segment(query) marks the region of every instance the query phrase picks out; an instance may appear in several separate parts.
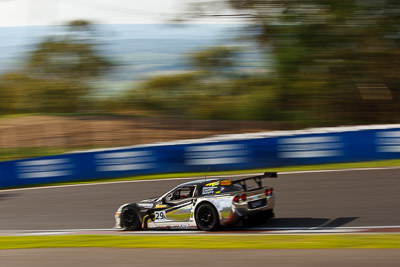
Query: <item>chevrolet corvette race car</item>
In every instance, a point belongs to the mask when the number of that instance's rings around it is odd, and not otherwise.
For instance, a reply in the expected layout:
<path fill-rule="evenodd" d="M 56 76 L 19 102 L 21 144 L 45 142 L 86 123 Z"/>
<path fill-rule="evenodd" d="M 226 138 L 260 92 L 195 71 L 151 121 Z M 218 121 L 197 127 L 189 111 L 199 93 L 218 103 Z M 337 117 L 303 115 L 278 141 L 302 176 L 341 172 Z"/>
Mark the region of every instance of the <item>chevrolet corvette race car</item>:
<path fill-rule="evenodd" d="M 126 230 L 134 230 L 158 228 L 179 229 L 199 229 L 205 231 L 212 231 L 217 229 L 221 226 L 231 225 L 236 223 L 243 219 L 255 216 L 266 218 L 274 217 L 274 189 L 269 186 L 263 186 L 261 181 L 265 178 L 277 178 L 277 172 L 267 172 L 262 175 L 253 176 L 237 180 L 217 179 L 203 179 L 184 183 L 177 186 L 160 197 L 143 200 L 137 203 L 128 203 L 120 206 L 115 214 L 116 228 Z"/>

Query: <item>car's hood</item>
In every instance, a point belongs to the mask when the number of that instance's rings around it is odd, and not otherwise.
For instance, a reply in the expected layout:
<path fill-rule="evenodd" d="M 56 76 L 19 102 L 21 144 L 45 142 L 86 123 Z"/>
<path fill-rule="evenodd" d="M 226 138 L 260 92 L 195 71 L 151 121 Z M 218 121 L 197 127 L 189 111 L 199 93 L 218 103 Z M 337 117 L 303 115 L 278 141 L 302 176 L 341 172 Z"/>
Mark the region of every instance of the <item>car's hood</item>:
<path fill-rule="evenodd" d="M 142 208 L 147 209 L 152 208 L 156 202 L 156 200 L 159 198 L 151 198 L 149 199 L 142 200 L 136 204 L 138 205 L 138 206 Z"/>
<path fill-rule="evenodd" d="M 138 203 L 153 203 L 159 198 L 156 197 L 155 198 L 151 198 L 142 200 Z"/>

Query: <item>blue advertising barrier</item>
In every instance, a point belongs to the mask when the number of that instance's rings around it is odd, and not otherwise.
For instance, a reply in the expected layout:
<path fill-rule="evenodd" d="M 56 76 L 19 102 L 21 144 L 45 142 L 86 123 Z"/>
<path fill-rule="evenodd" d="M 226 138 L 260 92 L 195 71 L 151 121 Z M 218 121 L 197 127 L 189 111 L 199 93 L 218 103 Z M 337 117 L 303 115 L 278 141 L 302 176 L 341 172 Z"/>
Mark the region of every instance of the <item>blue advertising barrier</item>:
<path fill-rule="evenodd" d="M 187 172 L 203 172 L 207 170 L 214 171 L 244 169 L 265 168 L 283 166 L 365 161 L 400 158 L 400 124 L 390 126 L 344 127 L 295 131 L 270 132 L 264 133 L 237 135 L 229 135 L 205 139 L 120 148 L 116 149 L 86 151 L 82 152 L 30 159 L 0 162 L 0 188 L 77 180 L 108 178 L 147 174 Z"/>

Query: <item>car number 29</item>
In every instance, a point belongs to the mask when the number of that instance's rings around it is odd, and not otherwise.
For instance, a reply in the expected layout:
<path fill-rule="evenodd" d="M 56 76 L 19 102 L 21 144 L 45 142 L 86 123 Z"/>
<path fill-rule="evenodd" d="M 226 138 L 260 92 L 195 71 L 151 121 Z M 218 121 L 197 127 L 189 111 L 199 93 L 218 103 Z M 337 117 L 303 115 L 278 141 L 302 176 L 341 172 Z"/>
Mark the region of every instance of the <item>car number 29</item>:
<path fill-rule="evenodd" d="M 155 221 L 157 222 L 164 221 L 168 218 L 166 218 L 166 214 L 165 211 L 155 211 L 154 216 L 155 214 Z"/>

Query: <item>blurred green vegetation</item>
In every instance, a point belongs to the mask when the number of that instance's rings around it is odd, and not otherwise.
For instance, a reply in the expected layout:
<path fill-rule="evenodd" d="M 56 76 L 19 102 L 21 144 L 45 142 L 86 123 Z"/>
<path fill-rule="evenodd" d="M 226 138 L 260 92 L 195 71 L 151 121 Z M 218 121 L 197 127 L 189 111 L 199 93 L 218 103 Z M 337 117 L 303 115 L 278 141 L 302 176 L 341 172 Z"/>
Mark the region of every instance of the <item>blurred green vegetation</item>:
<path fill-rule="evenodd" d="M 64 153 L 68 151 L 67 148 L 57 148 L 51 147 L 47 148 L 31 147 L 12 147 L 8 148 L 0 148 L 0 161 L 25 158 L 37 157 L 55 155 Z"/>
<path fill-rule="evenodd" d="M 186 54 L 187 71 L 168 75 L 148 77 L 140 84 L 132 85 L 132 89 L 114 98 L 93 97 L 93 84 L 114 65 L 96 49 L 97 42 L 93 30 L 94 26 L 85 20 L 72 21 L 64 34 L 45 38 L 27 58 L 25 67 L 20 70 L 3 74 L 0 78 L 0 114 L 37 113 L 75 113 L 96 112 L 199 119 L 278 121 L 290 129 L 309 127 L 363 124 L 400 123 L 400 2 L 393 0 L 371 0 L 359 1 L 337 0 L 296 1 L 252 0 L 215 0 L 211 1 L 196 1 L 186 15 L 191 18 L 212 14 L 223 17 L 227 13 L 221 9 L 221 5 L 235 10 L 238 20 L 248 22 L 237 26 L 243 30 L 239 40 L 256 42 L 261 51 L 260 57 L 264 57 L 265 64 L 245 70 L 239 67 L 242 55 L 240 47 L 216 46 Z"/>
<path fill-rule="evenodd" d="M 38 157 L 57 155 L 65 153 L 70 153 L 73 151 L 82 151 L 99 148 L 104 148 L 104 146 L 88 146 L 72 147 L 50 146 L 44 147 L 46 146 L 40 146 L 24 147 L 18 146 L 20 147 L 0 147 L 0 161 L 4 161 L 20 159 Z"/>
<path fill-rule="evenodd" d="M 343 124 L 399 123 L 400 71 L 400 45 L 400 2 L 393 0 L 371 0 L 359 1 L 337 0 L 317 0 L 313 1 L 303 0 L 287 1 L 261 0 L 221 0 L 219 1 L 198 1 L 191 8 L 192 18 L 194 10 L 203 10 L 197 15 L 218 14 L 222 3 L 236 11 L 237 17 L 250 23 L 243 30 L 244 35 L 258 42 L 261 47 L 268 47 L 267 53 L 271 53 L 274 59 L 273 74 L 268 76 L 272 85 L 269 89 L 274 92 L 273 97 L 264 97 L 275 104 L 276 119 L 292 122 L 294 127 L 336 125 Z M 254 96 L 254 92 L 250 91 L 245 95 Z M 246 106 L 243 102 L 239 101 L 241 107 Z M 264 106 L 270 106 L 267 100 Z M 263 114 L 262 109 L 257 110 Z"/>
<path fill-rule="evenodd" d="M 198 1 L 190 6 L 187 17 L 189 21 L 197 15 L 204 16 L 211 14 L 223 17 L 225 13 L 221 11 L 224 6 L 235 10 L 240 21 L 246 20 L 242 30 L 242 38 L 257 42 L 260 48 L 265 54 L 265 58 L 273 58 L 272 66 L 266 62 L 265 67 L 252 72 L 246 72 L 235 68 L 240 57 L 240 51 L 232 47 L 211 47 L 202 51 L 196 51 L 188 56 L 188 63 L 197 71 L 165 77 L 156 77 L 145 82 L 142 88 L 133 90 L 125 98 L 125 105 L 151 110 L 156 113 L 195 118 L 278 121 L 287 123 L 289 128 L 362 124 L 398 123 L 400 119 L 400 20 L 400 2 L 394 1 L 368 0 L 364 1 L 326 0 L 268 1 L 252 0 L 219 0 L 217 1 Z"/>
<path fill-rule="evenodd" d="M 45 37 L 27 57 L 25 64 L 21 69 L 3 74 L 0 78 L 0 114 L 41 113 L 71 113 L 89 111 L 93 101 L 90 97 L 91 89 L 90 82 L 111 68 L 113 64 L 96 50 L 96 44 L 93 31 L 93 26 L 90 22 L 83 20 L 75 20 L 68 24 L 63 34 Z"/>
<path fill-rule="evenodd" d="M 134 107 L 144 110 L 149 110 L 158 115 L 168 115 L 183 118 L 229 120 L 255 120 L 280 121 L 278 108 L 275 102 L 275 93 L 273 80 L 266 75 L 266 69 L 256 75 L 239 73 L 237 66 L 240 55 L 240 49 L 236 47 L 215 46 L 186 55 L 191 71 L 172 75 L 158 76 L 145 81 L 140 88 L 135 88 L 127 93 L 117 101 L 122 108 Z"/>

